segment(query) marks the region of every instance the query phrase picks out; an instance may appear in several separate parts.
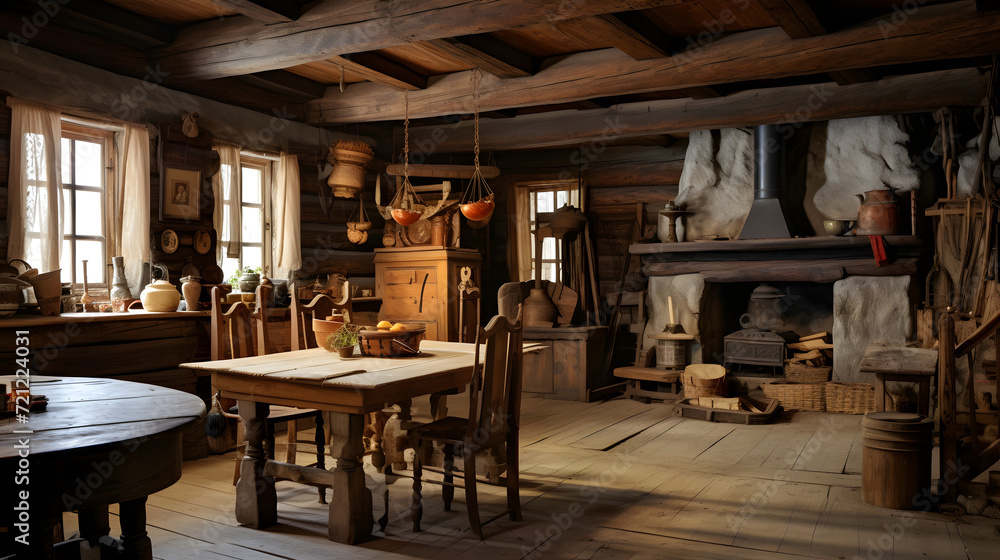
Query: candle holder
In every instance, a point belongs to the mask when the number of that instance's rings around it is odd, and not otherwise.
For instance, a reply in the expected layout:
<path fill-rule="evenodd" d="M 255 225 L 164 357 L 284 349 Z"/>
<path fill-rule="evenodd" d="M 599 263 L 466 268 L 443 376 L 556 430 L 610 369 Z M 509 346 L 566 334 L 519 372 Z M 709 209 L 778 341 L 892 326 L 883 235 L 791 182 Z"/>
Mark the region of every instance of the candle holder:
<path fill-rule="evenodd" d="M 678 218 L 691 213 L 676 206 L 674 202 L 670 201 L 665 205 L 664 209 L 659 212 L 659 215 L 664 216 L 667 220 L 668 230 L 666 239 L 661 239 L 662 242 L 670 243 L 677 242 L 678 238 L 676 232 L 676 226 Z"/>

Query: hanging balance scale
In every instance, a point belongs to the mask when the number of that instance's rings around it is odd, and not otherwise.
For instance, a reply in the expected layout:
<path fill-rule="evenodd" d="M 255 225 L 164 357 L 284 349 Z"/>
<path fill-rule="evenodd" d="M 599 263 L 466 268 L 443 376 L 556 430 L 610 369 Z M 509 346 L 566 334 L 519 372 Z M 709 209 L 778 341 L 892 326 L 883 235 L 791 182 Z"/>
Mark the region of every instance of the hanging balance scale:
<path fill-rule="evenodd" d="M 460 202 L 460 211 L 469 221 L 470 228 L 478 229 L 484 227 L 489 221 L 495 208 L 494 194 L 483 176 L 480 166 L 480 129 L 479 106 L 479 88 L 482 78 L 480 69 L 475 69 L 473 73 L 474 85 L 474 171 Z"/>

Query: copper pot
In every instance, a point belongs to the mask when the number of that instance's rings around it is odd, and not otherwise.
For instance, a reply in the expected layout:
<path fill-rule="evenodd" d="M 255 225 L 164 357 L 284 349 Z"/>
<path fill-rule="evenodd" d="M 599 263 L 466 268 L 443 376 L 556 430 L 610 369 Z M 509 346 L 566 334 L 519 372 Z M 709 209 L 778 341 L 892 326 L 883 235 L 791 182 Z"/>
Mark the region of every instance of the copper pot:
<path fill-rule="evenodd" d="M 898 205 L 897 199 L 891 189 L 869 191 L 856 195 L 861 203 L 858 214 L 857 227 L 857 235 L 892 235 L 897 233 Z"/>

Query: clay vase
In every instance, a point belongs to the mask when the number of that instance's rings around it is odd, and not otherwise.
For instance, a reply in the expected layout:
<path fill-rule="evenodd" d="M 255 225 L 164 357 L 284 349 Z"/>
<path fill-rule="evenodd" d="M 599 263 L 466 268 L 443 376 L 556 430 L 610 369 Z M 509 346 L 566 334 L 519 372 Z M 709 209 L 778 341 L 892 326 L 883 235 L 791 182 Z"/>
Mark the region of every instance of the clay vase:
<path fill-rule="evenodd" d="M 172 312 L 177 310 L 181 298 L 180 294 L 169 281 L 163 280 L 157 280 L 152 283 L 147 285 L 140 295 L 140 299 L 144 310 L 151 312 Z"/>
<path fill-rule="evenodd" d="M 113 275 L 112 286 L 109 295 L 112 302 L 132 299 L 132 295 L 125 274 L 124 258 L 120 256 L 112 257 Z"/>
<path fill-rule="evenodd" d="M 861 203 L 858 214 L 857 227 L 857 235 L 892 235 L 897 233 L 898 203 L 894 194 L 890 189 L 867 191 L 863 194 L 856 195 Z"/>
<path fill-rule="evenodd" d="M 199 301 L 202 289 L 201 278 L 197 276 L 185 276 L 179 280 L 182 282 L 181 289 L 186 305 L 187 311 L 198 311 Z"/>
<path fill-rule="evenodd" d="M 557 321 L 559 316 L 558 310 L 549 297 L 547 293 L 544 289 L 538 289 L 532 288 L 528 298 L 524 300 L 523 310 L 523 316 L 524 326 L 529 327 L 553 327 Z"/>

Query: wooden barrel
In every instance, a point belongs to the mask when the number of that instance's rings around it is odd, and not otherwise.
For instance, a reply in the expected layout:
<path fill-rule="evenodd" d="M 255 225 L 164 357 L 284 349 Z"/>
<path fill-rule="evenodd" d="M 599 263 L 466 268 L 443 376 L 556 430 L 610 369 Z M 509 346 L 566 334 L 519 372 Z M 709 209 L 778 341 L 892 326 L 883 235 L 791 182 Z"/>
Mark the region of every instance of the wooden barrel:
<path fill-rule="evenodd" d="M 862 498 L 865 503 L 881 507 L 897 509 L 916 509 L 916 498 L 929 489 L 931 482 L 932 419 L 916 414 L 892 412 L 873 412 L 866 415 L 862 421 L 863 450 L 862 465 Z"/>

